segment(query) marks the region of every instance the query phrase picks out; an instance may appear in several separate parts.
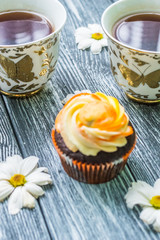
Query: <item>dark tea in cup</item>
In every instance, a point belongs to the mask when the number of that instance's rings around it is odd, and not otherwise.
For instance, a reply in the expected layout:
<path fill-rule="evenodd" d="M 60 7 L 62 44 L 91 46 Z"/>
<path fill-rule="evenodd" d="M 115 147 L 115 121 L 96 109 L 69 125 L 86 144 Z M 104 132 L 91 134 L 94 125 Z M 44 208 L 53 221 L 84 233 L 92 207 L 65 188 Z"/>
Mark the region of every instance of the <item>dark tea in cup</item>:
<path fill-rule="evenodd" d="M 24 11 L 10 11 L 8 12 L 4 12 L 0 13 L 0 45 L 13 45 L 22 44 L 38 40 L 50 34 L 54 31 L 54 28 L 48 19 L 44 16 L 40 14 L 34 12 Z"/>
<path fill-rule="evenodd" d="M 121 19 L 114 25 L 113 30 L 113 36 L 119 41 L 132 47 L 144 50 L 153 51 L 160 51 L 160 13 L 137 13 L 125 17 Z"/>

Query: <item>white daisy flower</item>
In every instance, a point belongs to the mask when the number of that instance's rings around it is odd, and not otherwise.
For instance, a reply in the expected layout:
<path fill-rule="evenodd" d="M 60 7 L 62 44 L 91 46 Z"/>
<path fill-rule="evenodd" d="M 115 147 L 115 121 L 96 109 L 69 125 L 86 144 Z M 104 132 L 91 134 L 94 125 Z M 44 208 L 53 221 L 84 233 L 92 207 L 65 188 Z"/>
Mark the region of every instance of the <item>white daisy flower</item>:
<path fill-rule="evenodd" d="M 88 28 L 84 27 L 79 27 L 81 28 L 76 29 L 75 35 L 76 41 L 77 44 L 78 42 L 78 49 L 84 50 L 85 49 L 91 47 L 91 50 L 93 54 L 99 54 L 101 51 L 102 47 L 104 47 L 108 45 L 107 40 L 107 38 L 100 25 L 96 24 L 88 24 Z"/>
<path fill-rule="evenodd" d="M 144 221 L 147 224 L 153 224 L 153 228 L 158 232 L 160 232 L 160 179 L 159 179 L 155 182 L 154 187 L 153 187 L 146 183 L 147 182 L 140 181 L 132 183 L 132 185 L 125 197 L 127 205 L 129 208 L 133 208 L 136 205 L 140 205 L 143 209 L 140 215 L 140 219 Z"/>
<path fill-rule="evenodd" d="M 31 208 L 35 207 L 35 199 L 44 194 L 43 190 L 40 186 L 52 183 L 51 176 L 46 172 L 48 172 L 47 168 L 43 167 L 38 168 L 37 165 L 39 159 L 37 157 L 33 156 L 28 157 L 23 160 L 19 155 L 15 155 L 11 157 L 7 157 L 6 162 L 0 164 L 0 201 L 2 201 L 9 196 L 8 205 L 8 209 L 10 214 L 17 214 L 22 207 L 26 207 Z"/>

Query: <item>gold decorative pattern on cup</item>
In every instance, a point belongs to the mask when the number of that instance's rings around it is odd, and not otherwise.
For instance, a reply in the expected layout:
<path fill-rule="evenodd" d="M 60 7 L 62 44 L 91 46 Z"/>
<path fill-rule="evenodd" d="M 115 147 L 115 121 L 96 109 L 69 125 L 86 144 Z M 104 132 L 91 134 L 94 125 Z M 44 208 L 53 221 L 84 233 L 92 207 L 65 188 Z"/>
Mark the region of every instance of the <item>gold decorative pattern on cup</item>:
<path fill-rule="evenodd" d="M 145 75 L 138 69 L 140 73 L 141 74 L 138 74 L 132 70 L 125 66 L 119 63 L 117 65 L 119 69 L 125 80 L 127 80 L 129 85 L 133 87 L 138 87 L 141 83 L 144 86 L 146 84 L 151 88 L 155 88 L 159 87 L 160 77 L 160 70 L 157 70 L 146 75 Z"/>
<path fill-rule="evenodd" d="M 149 102 L 159 102 L 160 97 L 160 93 L 158 93 L 160 86 L 160 69 L 156 69 L 154 66 L 154 61 L 157 67 L 160 62 L 160 56 L 154 53 L 152 54 L 141 51 L 137 51 L 133 49 L 126 48 L 115 42 L 111 39 L 109 39 L 110 43 L 109 45 L 110 63 L 112 72 L 114 77 L 116 81 L 125 91 L 128 96 L 133 96 L 133 98 L 137 98 L 137 101 L 142 102 L 146 102 L 145 99 Z M 147 94 L 143 93 L 142 94 L 140 89 L 144 86 L 147 90 Z M 153 97 L 151 98 L 148 91 L 152 92 L 152 89 L 156 89 L 154 91 Z M 128 87 L 131 85 L 132 89 Z M 126 85 L 125 83 L 126 80 Z"/>
<path fill-rule="evenodd" d="M 28 55 L 26 55 L 23 57 L 16 63 L 12 60 L 11 61 L 11 57 L 9 58 L 5 57 L 5 56 L 0 54 L 0 63 L 1 67 L 0 72 L 4 74 L 7 77 L 18 83 L 19 83 L 19 81 L 25 82 L 29 82 L 33 80 L 35 76 L 33 72 L 32 71 L 33 65 L 32 58 Z M 20 56 L 16 57 L 19 58 L 22 56 Z"/>
<path fill-rule="evenodd" d="M 43 68 L 39 74 L 39 76 L 45 76 L 47 72 L 47 71 L 46 67 L 44 70 Z"/>
<path fill-rule="evenodd" d="M 12 93 L 6 92 L 0 89 L 0 93 L 1 93 L 7 96 L 12 97 L 29 97 L 35 94 L 40 91 L 41 91 L 42 87 L 40 88 L 35 90 L 29 91 L 31 92 L 21 93 Z"/>
<path fill-rule="evenodd" d="M 4 48 L 0 48 L 0 74 L 1 72 L 0 81 L 3 87 L 4 82 L 10 88 L 6 91 L 0 86 L 0 92 L 9 95 L 17 95 L 19 94 L 24 96 L 26 91 L 27 92 L 31 90 L 35 92 L 37 88 L 41 88 L 41 86 L 45 84 L 38 81 L 38 77 L 46 76 L 47 79 L 55 69 L 55 67 L 57 60 L 50 49 L 57 43 L 59 34 L 49 38 L 44 41 L 40 41 L 40 42 L 27 45 L 21 47 L 7 48 L 9 47 Z M 41 72 L 36 76 L 35 68 L 34 63 L 34 54 L 37 54 L 38 56 L 42 55 Z M 31 50 L 27 53 L 26 49 L 30 49 L 33 47 L 33 52 Z M 44 53 L 44 58 L 43 56 Z"/>

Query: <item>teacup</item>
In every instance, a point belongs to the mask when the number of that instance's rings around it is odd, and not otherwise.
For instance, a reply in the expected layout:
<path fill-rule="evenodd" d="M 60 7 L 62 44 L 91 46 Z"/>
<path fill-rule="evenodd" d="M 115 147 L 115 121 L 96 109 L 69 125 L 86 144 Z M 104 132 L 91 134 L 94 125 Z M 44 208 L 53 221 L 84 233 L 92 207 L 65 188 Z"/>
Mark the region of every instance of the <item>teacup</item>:
<path fill-rule="evenodd" d="M 116 81 L 122 88 L 128 97 L 136 101 L 146 103 L 151 103 L 160 102 L 160 52 L 147 51 L 132 47 L 123 43 L 119 41 L 114 37 L 113 38 L 112 30 L 115 23 L 125 16 L 137 13 L 144 13 L 151 12 L 160 13 L 160 4 L 159 0 L 122 0 L 113 4 L 106 9 L 103 14 L 101 19 L 101 23 L 104 31 L 108 37 L 108 47 L 110 59 L 111 69 L 114 77 Z"/>
<path fill-rule="evenodd" d="M 52 76 L 54 72 L 56 66 L 58 55 L 59 48 L 60 34 L 62 28 L 65 23 L 66 19 L 66 12 L 63 6 L 59 1 L 55 0 L 4 0 L 6 1 L 0 0 L 0 12 L 18 10 L 22 10 L 36 12 L 43 15 L 54 25 L 55 31 L 48 35 L 36 41 L 30 42 L 24 44 L 14 45 L 5 45 L 7 46 L 0 45 L 0 92 L 9 96 L 28 96 L 33 94 L 39 91 L 43 86 Z"/>

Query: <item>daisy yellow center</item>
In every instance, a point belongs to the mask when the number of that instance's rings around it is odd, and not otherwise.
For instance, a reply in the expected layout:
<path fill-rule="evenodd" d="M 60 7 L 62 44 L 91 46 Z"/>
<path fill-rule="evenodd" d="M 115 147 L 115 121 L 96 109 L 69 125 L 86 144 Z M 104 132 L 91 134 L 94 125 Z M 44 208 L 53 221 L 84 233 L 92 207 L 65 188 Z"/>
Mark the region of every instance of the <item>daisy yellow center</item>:
<path fill-rule="evenodd" d="M 9 181 L 14 187 L 20 186 L 25 184 L 26 182 L 25 176 L 20 174 L 16 174 L 12 176 Z"/>
<path fill-rule="evenodd" d="M 152 199 L 150 200 L 150 204 L 151 203 L 153 207 L 158 208 L 160 208 L 160 195 L 152 197 Z"/>
<path fill-rule="evenodd" d="M 92 38 L 97 40 L 101 40 L 103 38 L 103 34 L 101 33 L 94 33 L 93 35 L 92 33 Z"/>

